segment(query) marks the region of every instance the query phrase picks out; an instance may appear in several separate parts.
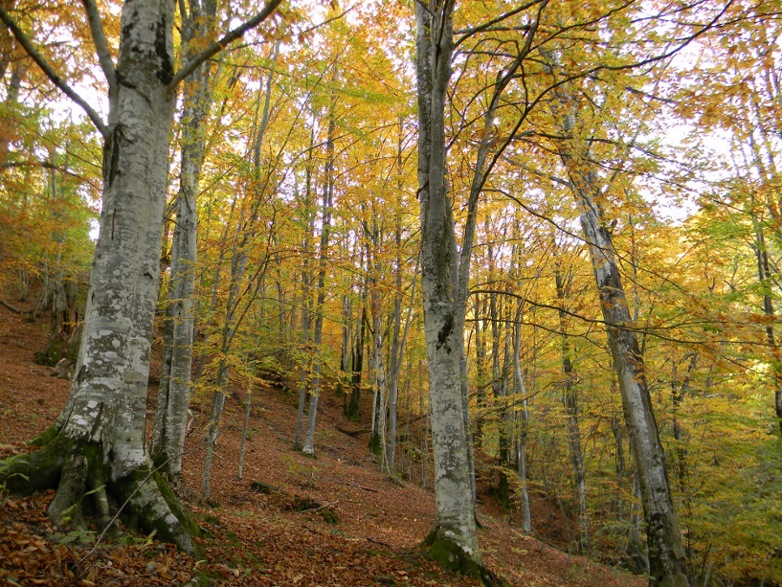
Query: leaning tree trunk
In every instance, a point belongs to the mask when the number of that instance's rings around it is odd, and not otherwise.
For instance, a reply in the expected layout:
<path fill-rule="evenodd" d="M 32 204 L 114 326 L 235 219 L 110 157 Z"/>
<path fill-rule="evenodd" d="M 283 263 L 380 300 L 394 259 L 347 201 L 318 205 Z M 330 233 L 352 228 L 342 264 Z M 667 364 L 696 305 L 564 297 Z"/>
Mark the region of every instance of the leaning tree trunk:
<path fill-rule="evenodd" d="M 181 481 L 184 445 L 188 422 L 188 411 L 190 400 L 193 351 L 194 305 L 197 223 L 196 202 L 204 156 L 204 149 L 206 118 L 212 103 L 211 69 L 208 62 L 201 65 L 185 83 L 182 137 L 182 156 L 180 188 L 176 204 L 176 220 L 172 242 L 171 282 L 168 295 L 161 376 L 151 450 L 153 461 L 171 482 L 177 484 Z M 190 0 L 188 13 L 182 15 L 182 37 L 186 47 L 184 53 L 187 60 L 196 54 L 196 41 L 207 37 L 214 20 L 216 8 L 214 2 Z"/>
<path fill-rule="evenodd" d="M 570 85 L 558 85 L 548 106 L 561 139 L 556 142 L 560 158 L 569 180 L 568 184 L 580 212 L 580 222 L 591 259 L 609 346 L 618 380 L 623 410 L 640 485 L 646 524 L 650 571 L 650 585 L 670 587 L 689 587 L 686 563 L 669 483 L 664 452 L 651 404 L 643 357 L 636 333 L 631 327 L 633 321 L 621 279 L 611 232 L 607 225 L 600 202 L 605 196 L 599 177 L 598 167 L 590 150 L 591 142 L 585 138 L 581 116 L 580 91 Z M 552 53 L 541 51 L 549 73 L 553 75 L 555 59 Z"/>
<path fill-rule="evenodd" d="M 596 173 L 585 170 L 585 160 L 563 149 L 561 156 L 581 211 L 580 221 L 591 257 L 610 349 L 617 374 L 624 413 L 639 478 L 647 530 L 651 585 L 681 587 L 689 585 L 686 569 L 686 561 L 672 499 L 665 461 L 665 457 L 651 403 L 642 356 L 635 331 L 629 328 L 632 320 L 620 276 L 611 234 L 606 227 L 596 196 L 600 194 Z M 573 120 L 566 118 L 564 128 L 566 137 L 572 132 Z"/>
<path fill-rule="evenodd" d="M 119 57 L 116 69 L 109 68 L 109 125 L 105 128 L 103 204 L 90 284 L 83 336 L 70 396 L 56 423 L 37 440 L 43 448 L 12 463 L 9 473 L 24 472 L 33 488 L 58 487 L 48 512 L 58 523 L 70 518 L 79 524 L 83 508 L 88 502 L 101 527 L 109 523 L 111 502 L 123 504 L 122 517 L 131 525 L 175 543 L 187 551 L 195 551 L 191 525 L 159 474 L 153 471 L 145 444 L 146 402 L 152 328 L 158 292 L 160 247 L 165 200 L 169 137 L 175 96 L 168 87 L 173 75 L 172 31 L 174 0 L 134 0 L 123 5 Z M 9 487 L 24 483 L 22 476 L 8 477 Z"/>

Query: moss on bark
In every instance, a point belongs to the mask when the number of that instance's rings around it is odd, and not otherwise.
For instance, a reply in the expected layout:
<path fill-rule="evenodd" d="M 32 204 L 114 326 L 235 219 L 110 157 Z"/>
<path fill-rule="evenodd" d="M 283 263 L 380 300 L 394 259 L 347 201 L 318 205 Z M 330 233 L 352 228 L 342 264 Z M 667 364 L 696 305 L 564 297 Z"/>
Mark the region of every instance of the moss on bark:
<path fill-rule="evenodd" d="M 54 442 L 55 438 L 59 435 L 61 428 L 56 422 L 37 436 L 32 438 L 29 442 L 30 445 L 40 447 L 44 447 L 49 445 Z"/>
<path fill-rule="evenodd" d="M 111 481 L 102 445 L 85 441 L 80 442 L 55 433 L 53 440 L 38 450 L 24 455 L 15 456 L 0 462 L 0 486 L 14 493 L 25 495 L 48 489 L 57 489 L 48 511 L 49 515 L 56 523 L 84 529 L 86 517 L 92 518 L 100 529 L 107 528 L 115 513 L 130 529 L 155 534 L 161 540 L 173 543 L 190 554 L 198 554 L 200 550 L 194 539 L 200 535 L 198 528 L 161 475 L 147 466 L 142 466 L 123 478 Z M 50 436 L 48 431 L 41 436 Z"/>
<path fill-rule="evenodd" d="M 437 562 L 443 567 L 458 574 L 471 577 L 479 581 L 486 587 L 508 587 L 507 583 L 475 559 L 459 545 L 454 542 L 443 537 L 439 529 L 435 527 L 425 539 L 424 545 L 428 547 L 426 558 Z"/>
<path fill-rule="evenodd" d="M 0 462 L 0 484 L 13 493 L 22 494 L 30 494 L 35 492 L 58 487 L 65 457 L 71 451 L 71 444 L 64 439 L 59 438 L 40 449 L 27 454 L 13 456 Z"/>

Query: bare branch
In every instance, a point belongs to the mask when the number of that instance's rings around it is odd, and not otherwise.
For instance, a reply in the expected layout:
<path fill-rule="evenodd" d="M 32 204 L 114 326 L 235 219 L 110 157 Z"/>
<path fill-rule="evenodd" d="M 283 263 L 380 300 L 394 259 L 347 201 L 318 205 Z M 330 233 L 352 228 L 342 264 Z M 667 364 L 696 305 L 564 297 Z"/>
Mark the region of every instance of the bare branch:
<path fill-rule="evenodd" d="M 255 16 L 234 29 L 230 31 L 217 41 L 213 41 L 202 51 L 196 55 L 175 74 L 170 83 L 168 88 L 169 92 L 175 91 L 179 83 L 191 74 L 203 63 L 218 53 L 231 43 L 240 38 L 248 31 L 258 26 L 272 14 L 281 2 L 281 0 L 269 0 L 264 9 Z"/>
<path fill-rule="evenodd" d="M 64 80 L 57 73 L 45 58 L 35 47 L 30 40 L 0 4 L 0 18 L 12 33 L 17 41 L 55 86 L 74 102 L 80 106 L 103 137 L 108 138 L 108 130 L 101 116 Z"/>
<path fill-rule="evenodd" d="M 531 0 L 531 1 L 513 9 L 479 25 L 462 30 L 456 31 L 460 36 L 454 44 L 454 48 L 459 47 L 466 39 L 479 33 L 489 30 L 493 30 L 494 25 L 500 23 L 509 18 L 527 10 L 543 0 Z M 522 25 L 522 28 L 512 27 L 508 30 L 528 30 L 529 25 Z"/>
<path fill-rule="evenodd" d="M 115 87 L 116 83 L 116 70 L 109 49 L 99 12 L 95 0 L 82 0 L 88 20 L 91 33 L 96 50 L 100 66 L 104 73 L 111 89 Z"/>

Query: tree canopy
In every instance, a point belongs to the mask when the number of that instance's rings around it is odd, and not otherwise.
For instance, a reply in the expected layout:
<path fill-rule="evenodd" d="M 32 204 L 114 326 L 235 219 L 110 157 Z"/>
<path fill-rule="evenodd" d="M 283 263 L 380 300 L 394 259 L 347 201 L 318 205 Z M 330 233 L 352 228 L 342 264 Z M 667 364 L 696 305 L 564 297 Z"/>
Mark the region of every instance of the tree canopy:
<path fill-rule="evenodd" d="M 188 323 L 188 357 L 170 359 L 169 386 L 187 378 L 184 397 L 211 413 L 208 447 L 216 446 L 225 394 L 236 393 L 250 406 L 254 380 L 280 381 L 299 396 L 298 445 L 317 454 L 316 399 L 323 393 L 343 393 L 346 414 L 371 413 L 372 447 L 383 470 L 436 488 L 445 474 L 433 474 L 429 440 L 456 432 L 467 442 L 448 456 L 468 478 L 474 455 L 491 462 L 491 479 L 506 507 L 522 512 L 528 491 L 553 498 L 569 522 L 569 547 L 647 573 L 641 510 L 651 502 L 631 426 L 619 362 L 631 356 L 659 443 L 676 522 L 684 571 L 691 585 L 782 581 L 778 542 L 782 529 L 782 353 L 779 324 L 782 207 L 779 6 L 776 2 L 571 1 L 284 1 L 250 27 L 263 8 L 244 1 L 171 3 L 170 67 L 158 72 L 174 118 L 160 138 L 162 239 L 147 234 L 155 281 L 154 336 Z M 135 57 L 122 51 L 121 2 L 84 0 L 86 7 L 16 0 L 3 3 L 0 47 L 0 290 L 6 306 L 38 294 L 38 311 L 55 315 L 55 333 L 67 348 L 82 317 L 104 190 L 102 232 L 107 229 L 106 186 L 112 184 L 117 131 L 112 108 L 121 89 L 147 81 L 121 77 Z M 460 414 L 438 429 L 439 396 L 429 395 L 434 360 L 443 347 L 454 355 L 449 408 Z M 403 418 L 427 422 L 431 407 L 433 424 L 416 435 L 399 430 Z M 157 435 L 156 466 L 172 460 Z M 618 315 L 607 310 L 619 288 L 625 309 Z M 190 230 L 195 248 L 185 258 L 179 243 Z M 620 282 L 599 281 L 609 261 Z M 469 496 L 469 479 L 447 478 Z M 622 351 L 616 338 L 636 341 Z"/>

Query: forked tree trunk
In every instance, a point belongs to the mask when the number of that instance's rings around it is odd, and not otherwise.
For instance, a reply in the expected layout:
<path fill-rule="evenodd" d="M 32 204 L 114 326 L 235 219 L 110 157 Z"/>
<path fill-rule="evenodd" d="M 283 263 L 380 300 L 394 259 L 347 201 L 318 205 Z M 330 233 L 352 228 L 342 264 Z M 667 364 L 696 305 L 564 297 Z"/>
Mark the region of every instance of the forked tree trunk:
<path fill-rule="evenodd" d="M 188 519 L 161 478 L 152 468 L 145 442 L 146 403 L 152 328 L 159 286 L 159 264 L 167 174 L 169 135 L 173 116 L 174 94 L 168 87 L 173 75 L 172 27 L 174 18 L 174 0 L 133 0 L 123 5 L 116 79 L 110 79 L 109 121 L 105 134 L 103 204 L 88 297 L 82 343 L 70 396 L 56 423 L 38 439 L 42 449 L 12 463 L 11 472 L 25 472 L 34 488 L 58 486 L 48 512 L 57 523 L 69 518 L 79 523 L 84 502 L 90 502 L 101 528 L 109 522 L 111 501 L 124 505 L 123 519 L 146 532 L 156 530 L 159 537 L 192 552 L 195 548 Z M 9 486 L 22 482 L 22 477 L 9 477 Z"/>
<path fill-rule="evenodd" d="M 186 77 L 188 69 L 174 74 L 173 44 L 174 0 L 128 0 L 122 6 L 118 62 L 114 66 L 95 2 L 84 2 L 98 59 L 109 85 L 109 115 L 108 124 L 51 69 L 0 4 L 0 17 L 51 80 L 82 107 L 103 136 L 103 196 L 99 238 L 96 244 L 81 345 L 70 395 L 56 423 L 36 440 L 41 449 L 7 463 L 0 482 L 20 491 L 58 486 L 48 514 L 58 523 L 68 519 L 80 524 L 85 504 L 101 528 L 111 523 L 112 503 L 120 504 L 120 514 L 129 527 L 151 532 L 189 552 L 198 550 L 193 540 L 195 528 L 160 474 L 154 470 L 146 446 L 146 405 L 152 329 L 159 287 L 160 253 L 167 178 L 169 139 L 178 80 Z M 253 19 L 255 26 L 271 13 L 280 0 L 273 0 Z M 219 51 L 223 44 L 212 46 L 202 59 Z M 240 37 L 241 31 L 226 41 Z"/>

